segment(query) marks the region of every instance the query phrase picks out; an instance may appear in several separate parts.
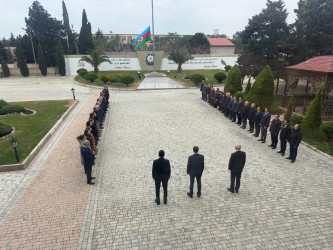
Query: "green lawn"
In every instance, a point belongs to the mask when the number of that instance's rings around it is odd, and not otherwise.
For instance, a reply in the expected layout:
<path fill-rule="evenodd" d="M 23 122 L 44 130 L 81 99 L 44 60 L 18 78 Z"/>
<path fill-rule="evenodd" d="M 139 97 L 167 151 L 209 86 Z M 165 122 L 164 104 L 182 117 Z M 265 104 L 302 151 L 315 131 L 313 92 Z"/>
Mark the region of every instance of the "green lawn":
<path fill-rule="evenodd" d="M 329 141 L 328 140 L 328 139 L 324 133 L 321 129 L 322 128 L 316 128 L 314 131 L 313 137 L 310 137 L 311 129 L 305 128 L 301 126 L 301 128 L 303 136 L 303 141 L 328 154 L 332 156 L 333 156 L 333 140 Z"/>
<path fill-rule="evenodd" d="M 60 101 L 43 101 L 21 102 L 14 103 L 24 106 L 26 108 L 37 111 L 37 113 L 29 116 L 25 116 L 18 114 L 0 117 L 0 121 L 1 121 L 15 128 L 14 137 L 18 139 L 18 150 L 21 161 L 22 162 L 54 125 L 72 104 L 74 100 L 62 100 Z M 15 155 L 14 151 L 9 142 L 12 137 L 8 137 L 0 140 L 0 165 L 11 164 L 16 163 Z"/>

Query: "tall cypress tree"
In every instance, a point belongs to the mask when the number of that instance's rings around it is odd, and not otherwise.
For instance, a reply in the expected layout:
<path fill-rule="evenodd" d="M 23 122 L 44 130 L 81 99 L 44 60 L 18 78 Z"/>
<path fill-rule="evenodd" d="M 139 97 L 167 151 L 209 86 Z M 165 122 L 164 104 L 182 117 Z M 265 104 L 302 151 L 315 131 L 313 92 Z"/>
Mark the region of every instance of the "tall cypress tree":
<path fill-rule="evenodd" d="M 44 52 L 42 48 L 41 44 L 39 44 L 38 49 L 38 60 L 39 68 L 41 72 L 42 75 L 45 76 L 47 75 L 47 66 L 46 61 L 44 56 Z"/>
<path fill-rule="evenodd" d="M 284 115 L 284 120 L 290 120 L 292 115 L 292 110 L 294 102 L 294 97 L 295 96 L 291 95 L 289 100 L 288 103 L 287 109 Z"/>
<path fill-rule="evenodd" d="M 19 44 L 16 48 L 15 53 L 18 59 L 18 66 L 20 69 L 20 71 L 22 76 L 27 77 L 29 76 L 29 70 L 26 63 L 24 56 L 23 51 L 20 45 Z"/>
<path fill-rule="evenodd" d="M 58 66 L 59 73 L 61 76 L 65 76 L 66 74 L 66 68 L 64 56 L 63 49 L 61 45 L 59 43 L 56 48 L 56 56 L 57 68 Z"/>
<path fill-rule="evenodd" d="M 251 88 L 251 76 L 250 74 L 248 81 L 248 82 L 245 89 L 244 95 L 246 95 L 250 92 Z"/>
<path fill-rule="evenodd" d="M 2 70 L 4 77 L 9 77 L 10 75 L 10 71 L 6 62 L 4 58 L 2 57 L 0 57 L 0 62 Z"/>
<path fill-rule="evenodd" d="M 63 23 L 65 30 L 68 41 L 66 41 L 66 45 L 65 50 L 67 54 L 76 54 L 76 48 L 75 39 L 69 24 L 69 18 L 66 6 L 64 1 L 62 1 L 63 15 Z"/>
<path fill-rule="evenodd" d="M 228 73 L 228 75 L 224 89 L 224 92 L 229 92 L 232 94 L 233 94 L 239 91 L 242 91 L 241 74 L 241 73 L 240 69 L 236 66 L 235 66 L 231 68 L 231 69 Z"/>
<path fill-rule="evenodd" d="M 82 19 L 82 26 L 80 31 L 79 40 L 79 53 L 82 54 L 88 54 L 88 51 L 93 49 L 94 47 L 92 35 L 91 30 L 91 26 L 90 22 L 88 22 L 87 16 L 85 11 L 83 8 Z"/>

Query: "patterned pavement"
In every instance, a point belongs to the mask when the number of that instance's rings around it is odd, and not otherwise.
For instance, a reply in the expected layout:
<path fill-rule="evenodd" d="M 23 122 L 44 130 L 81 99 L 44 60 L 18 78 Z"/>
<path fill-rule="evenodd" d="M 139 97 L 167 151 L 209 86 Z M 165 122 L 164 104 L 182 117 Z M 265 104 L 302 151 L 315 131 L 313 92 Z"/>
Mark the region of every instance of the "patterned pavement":
<path fill-rule="evenodd" d="M 200 99 L 200 92 L 196 89 L 175 90 L 133 91 L 112 91 L 112 104 L 107 116 L 95 172 L 96 184 L 91 187 L 85 184 L 84 173 L 80 165 L 78 145 L 74 136 L 80 131 L 98 91 L 93 91 L 82 104 L 65 122 L 51 149 L 40 153 L 44 160 L 38 169 L 33 166 L 22 172 L 0 174 L 0 184 L 10 192 L 20 194 L 10 201 L 11 195 L 0 195 L 0 249 L 72 248 L 83 249 L 213 249 L 230 248 L 234 249 L 257 248 L 265 249 L 280 248 L 332 249 L 333 245 L 333 183 L 333 161 L 301 145 L 296 163 L 292 164 L 264 144 L 257 142 L 253 136 L 232 123 Z M 154 185 L 151 175 L 152 161 L 157 158 L 158 149 L 164 149 L 171 164 L 172 171 L 169 186 L 169 204 L 157 206 L 154 202 Z M 188 199 L 189 178 L 186 174 L 186 163 L 194 145 L 198 145 L 201 153 L 205 155 L 205 169 L 203 174 L 201 198 Z M 242 178 L 239 194 L 231 194 L 226 189 L 229 184 L 228 160 L 236 142 L 241 143 L 247 155 L 247 161 Z M 30 182 L 20 186 L 22 176 L 34 173 Z M 6 207 L 8 201 L 11 205 Z"/>

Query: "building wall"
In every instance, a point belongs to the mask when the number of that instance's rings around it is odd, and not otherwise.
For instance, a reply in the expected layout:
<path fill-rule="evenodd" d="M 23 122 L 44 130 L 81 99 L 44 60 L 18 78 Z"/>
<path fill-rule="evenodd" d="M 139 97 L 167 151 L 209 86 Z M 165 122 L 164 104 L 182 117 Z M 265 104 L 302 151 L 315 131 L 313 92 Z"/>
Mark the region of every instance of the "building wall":
<path fill-rule="evenodd" d="M 210 47 L 210 53 L 213 55 L 234 55 L 235 53 L 235 47 L 226 47 L 228 46 L 222 47 L 223 46 L 219 47 Z"/>

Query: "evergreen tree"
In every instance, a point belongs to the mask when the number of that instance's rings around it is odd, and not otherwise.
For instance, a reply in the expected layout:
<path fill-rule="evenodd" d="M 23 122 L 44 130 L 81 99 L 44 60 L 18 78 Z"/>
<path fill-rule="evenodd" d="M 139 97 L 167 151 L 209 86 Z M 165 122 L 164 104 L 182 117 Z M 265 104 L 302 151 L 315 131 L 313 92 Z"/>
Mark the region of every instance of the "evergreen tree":
<path fill-rule="evenodd" d="M 0 61 L 1 67 L 3 74 L 4 77 L 9 77 L 10 75 L 10 71 L 6 62 L 4 58 L 2 57 L 0 57 Z"/>
<path fill-rule="evenodd" d="M 250 74 L 248 81 L 248 82 L 245 89 L 244 95 L 246 95 L 250 92 L 251 88 L 251 77 L 252 77 Z"/>
<path fill-rule="evenodd" d="M 189 52 L 192 54 L 205 54 L 210 52 L 210 44 L 206 36 L 202 33 L 196 33 L 196 34 L 192 36 L 189 40 Z"/>
<path fill-rule="evenodd" d="M 29 70 L 26 63 L 23 53 L 23 51 L 20 45 L 18 45 L 15 50 L 15 53 L 18 59 L 18 66 L 20 69 L 20 71 L 22 76 L 27 77 L 29 76 Z"/>
<path fill-rule="evenodd" d="M 0 57 L 3 57 L 5 61 L 7 61 L 9 57 L 8 51 L 4 46 L 2 42 L 0 40 Z"/>
<path fill-rule="evenodd" d="M 58 46 L 56 48 L 56 60 L 59 73 L 61 76 L 65 76 L 66 74 L 66 66 L 64 56 L 63 49 L 61 45 L 59 43 Z"/>
<path fill-rule="evenodd" d="M 88 52 L 94 48 L 93 40 L 91 30 L 91 26 L 90 22 L 88 22 L 87 16 L 85 11 L 83 8 L 82 19 L 82 26 L 80 31 L 79 40 L 79 53 L 82 54 L 88 54 Z"/>
<path fill-rule="evenodd" d="M 69 20 L 69 18 L 66 6 L 64 1 L 62 1 L 63 15 L 63 24 L 65 29 L 66 37 L 67 35 L 66 40 L 67 38 L 65 49 L 66 47 L 66 53 L 69 54 L 76 54 L 76 49 L 75 38 L 70 27 Z"/>
<path fill-rule="evenodd" d="M 44 55 L 44 52 L 42 48 L 41 44 L 39 44 L 38 49 L 38 60 L 39 68 L 41 72 L 42 75 L 45 76 L 47 75 L 47 66 Z"/>
<path fill-rule="evenodd" d="M 274 95 L 274 81 L 272 72 L 271 68 L 267 65 L 259 74 L 256 79 L 250 91 L 246 97 L 244 98 L 251 103 L 256 103 L 256 105 L 265 108 L 263 107 L 268 107 L 273 103 Z"/>
<path fill-rule="evenodd" d="M 323 89 L 323 84 L 322 84 L 311 105 L 308 112 L 304 118 L 302 124 L 304 127 L 311 128 L 311 137 L 313 136 L 313 132 L 315 128 L 320 127 L 320 126 L 322 123 L 322 115 L 323 95 L 322 97 Z"/>
<path fill-rule="evenodd" d="M 233 66 L 230 71 L 229 70 L 224 90 L 224 92 L 229 92 L 232 94 L 233 94 L 239 91 L 242 91 L 241 75 L 241 71 L 240 70 L 237 66 Z"/>
<path fill-rule="evenodd" d="M 288 103 L 287 109 L 284 115 L 284 120 L 288 120 L 290 121 L 292 115 L 292 111 L 294 103 L 294 97 L 295 96 L 291 95 L 289 100 Z"/>

